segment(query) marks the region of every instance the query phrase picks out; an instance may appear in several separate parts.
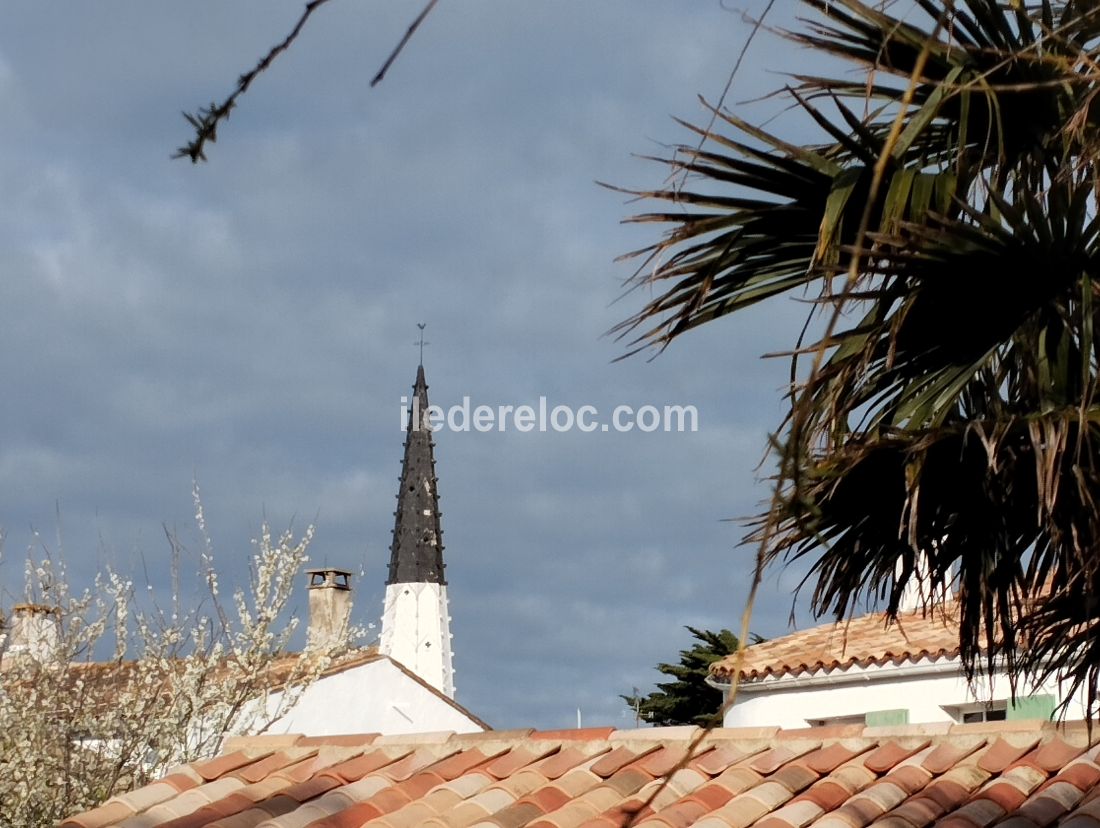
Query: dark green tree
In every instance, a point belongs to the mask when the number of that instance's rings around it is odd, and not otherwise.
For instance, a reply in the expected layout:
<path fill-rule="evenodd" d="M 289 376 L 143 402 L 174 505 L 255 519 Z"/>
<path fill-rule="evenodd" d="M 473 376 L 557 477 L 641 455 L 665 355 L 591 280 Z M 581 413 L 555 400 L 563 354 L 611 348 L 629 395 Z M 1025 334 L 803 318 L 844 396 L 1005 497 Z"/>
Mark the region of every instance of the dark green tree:
<path fill-rule="evenodd" d="M 726 628 L 716 632 L 686 626 L 697 642 L 692 647 L 680 651 L 680 664 L 660 663 L 656 670 L 674 680 L 657 684 L 658 689 L 647 696 L 625 695 L 621 696 L 642 721 L 657 726 L 692 724 L 705 726 L 714 722 L 722 703 L 722 693 L 706 684 L 710 664 L 737 651 L 739 644 L 738 637 Z"/>
<path fill-rule="evenodd" d="M 624 327 L 638 347 L 663 346 L 688 330 L 780 294 L 812 299 L 806 328 L 791 333 L 790 408 L 775 436 L 777 471 L 773 498 L 752 535 L 762 566 L 776 559 L 807 561 L 814 611 L 840 620 L 872 604 L 895 614 L 907 583 L 925 563 L 933 580 L 957 586 L 963 660 L 971 671 L 1004 663 L 1014 679 L 1053 675 L 1086 692 L 1092 714 L 1100 702 L 1100 280 L 1100 6 L 1096 0 L 916 0 L 896 4 L 855 0 L 801 0 L 806 18 L 788 37 L 822 59 L 818 72 L 792 76 L 779 93 L 803 119 L 794 131 L 745 120 L 745 110 L 716 112 L 717 128 L 702 127 L 667 161 L 675 173 L 668 187 L 646 194 L 658 207 L 637 220 L 665 223 L 668 233 L 648 250 L 637 278 L 652 298 Z"/>

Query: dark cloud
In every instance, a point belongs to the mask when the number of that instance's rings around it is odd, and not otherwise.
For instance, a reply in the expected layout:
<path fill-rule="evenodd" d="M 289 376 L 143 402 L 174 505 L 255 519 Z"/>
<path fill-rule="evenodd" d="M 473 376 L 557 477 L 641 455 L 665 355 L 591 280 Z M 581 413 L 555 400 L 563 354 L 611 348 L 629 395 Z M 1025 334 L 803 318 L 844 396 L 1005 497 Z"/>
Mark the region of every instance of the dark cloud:
<path fill-rule="evenodd" d="M 698 434 L 439 434 L 438 448 L 460 699 L 496 726 L 569 726 L 580 706 L 586 723 L 624 721 L 618 694 L 656 681 L 653 665 L 689 643 L 683 624 L 737 627 L 752 560 L 732 519 L 754 513 L 767 492 L 756 467 L 779 413 L 786 366 L 757 357 L 788 345 L 803 309 L 783 303 L 689 336 L 657 359 L 611 363 L 623 346 L 602 334 L 638 307 L 639 295 L 615 303 L 632 268 L 613 259 L 656 239 L 657 227 L 619 224 L 637 208 L 594 181 L 654 187 L 665 171 L 633 156 L 688 137 L 668 116 L 705 117 L 694 94 L 717 96 L 748 26 L 717 3 L 658 2 L 442 3 L 380 88 L 366 83 L 416 10 L 409 4 L 335 3 L 323 8 L 296 46 L 244 98 L 202 166 L 167 158 L 189 136 L 177 111 L 220 97 L 297 15 L 299 2 L 207 2 L 22 6 L 11 10 L 0 38 L 0 103 L 6 108 L 0 174 L 9 206 L 0 222 L 4 308 L 0 336 L 0 520 L 9 541 L 0 573 L 6 595 L 18 592 L 19 555 L 36 528 L 51 537 L 59 512 L 73 575 L 87 580 L 107 560 L 127 568 L 167 558 L 162 522 L 194 543 L 190 485 L 198 477 L 221 564 L 229 579 L 245 577 L 248 546 L 264 513 L 276 527 L 318 521 L 314 558 L 365 569 L 357 613 L 364 622 L 378 618 L 401 449 L 399 399 L 413 382 L 415 321 L 428 320 L 427 372 L 434 402 L 580 404 L 693 404 L 700 411 Z M 768 635 L 785 629 L 791 584 L 771 585 L 753 626 Z M 736 89 L 741 100 L 775 84 L 758 67 L 747 67 Z"/>

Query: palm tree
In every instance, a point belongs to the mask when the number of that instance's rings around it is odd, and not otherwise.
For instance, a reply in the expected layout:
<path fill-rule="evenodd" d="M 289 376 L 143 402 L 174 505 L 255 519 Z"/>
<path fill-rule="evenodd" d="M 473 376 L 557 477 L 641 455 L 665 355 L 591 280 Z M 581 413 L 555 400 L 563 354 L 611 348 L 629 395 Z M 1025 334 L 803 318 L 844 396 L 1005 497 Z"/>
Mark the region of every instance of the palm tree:
<path fill-rule="evenodd" d="M 681 146 L 669 160 L 682 185 L 640 194 L 670 205 L 634 219 L 670 225 L 661 240 L 644 251 L 635 281 L 655 287 L 653 299 L 619 328 L 635 348 L 664 347 L 687 330 L 777 295 L 809 291 L 821 338 L 792 346 L 790 412 L 776 436 L 778 463 L 774 499 L 749 536 L 760 545 L 762 561 L 810 559 L 814 612 L 842 619 L 869 602 L 894 613 L 920 558 L 940 585 L 954 579 L 960 604 L 962 656 L 970 674 L 1003 659 L 1013 677 L 1055 674 L 1086 690 L 1090 708 L 1097 707 L 1100 660 L 1100 405 L 1096 397 L 1100 340 L 1095 332 L 1100 295 L 1100 8 L 1093 2 L 928 0 L 889 4 L 842 0 L 800 0 L 809 16 L 790 39 L 848 65 L 832 76 L 795 76 L 781 93 L 821 131 L 818 143 L 794 143 L 723 110 L 714 130 L 691 126 L 702 146 Z"/>

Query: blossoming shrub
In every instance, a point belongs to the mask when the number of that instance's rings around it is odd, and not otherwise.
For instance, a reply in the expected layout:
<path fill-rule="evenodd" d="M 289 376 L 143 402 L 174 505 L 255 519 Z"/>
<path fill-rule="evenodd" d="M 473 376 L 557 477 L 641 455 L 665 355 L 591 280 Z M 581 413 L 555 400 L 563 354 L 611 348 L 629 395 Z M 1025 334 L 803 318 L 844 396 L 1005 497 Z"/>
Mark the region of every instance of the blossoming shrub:
<path fill-rule="evenodd" d="M 265 522 L 254 545 L 249 588 L 236 591 L 228 605 L 222 600 L 202 509 L 196 492 L 196 516 L 204 541 L 200 570 L 207 594 L 197 610 L 181 611 L 177 593 L 171 610 L 143 609 L 135 599 L 134 582 L 111 570 L 98 577 L 92 589 L 79 593 L 70 589 L 63 566 L 51 561 L 28 560 L 26 575 L 27 598 L 43 610 L 33 614 L 40 634 L 31 650 L 11 646 L 11 620 L 0 635 L 0 825 L 4 828 L 44 828 L 121 792 L 146 783 L 178 763 L 215 754 L 226 735 L 262 731 L 290 708 L 304 689 L 349 648 L 347 642 L 311 648 L 296 656 L 286 650 L 298 622 L 287 611 L 313 535 L 312 525 L 298 538 L 288 531 L 276 537 Z M 347 640 L 353 641 L 361 632 L 352 630 Z"/>

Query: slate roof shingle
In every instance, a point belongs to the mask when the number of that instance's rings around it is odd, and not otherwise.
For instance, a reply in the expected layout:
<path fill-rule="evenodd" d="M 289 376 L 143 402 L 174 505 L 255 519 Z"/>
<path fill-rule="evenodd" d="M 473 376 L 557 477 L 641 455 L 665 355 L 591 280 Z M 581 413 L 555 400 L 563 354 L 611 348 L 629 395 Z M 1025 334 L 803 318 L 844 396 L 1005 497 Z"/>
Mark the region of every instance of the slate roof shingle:
<path fill-rule="evenodd" d="M 522 731 L 402 736 L 293 737 L 277 736 L 236 739 L 219 758 L 178 767 L 164 779 L 66 820 L 62 828 L 361 828 L 623 828 L 632 818 L 639 828 L 926 828 L 1100 828 L 1100 731 L 1091 736 L 1082 722 L 1061 726 L 1033 721 L 961 725 L 939 724 L 879 728 L 854 725 L 782 731 L 772 728 L 717 729 L 707 734 L 688 762 L 680 766 L 698 729 L 666 728 L 620 731 L 604 728 L 552 732 Z"/>
<path fill-rule="evenodd" d="M 924 659 L 954 658 L 959 655 L 959 626 L 954 616 L 956 605 L 949 603 L 926 611 L 920 610 L 900 614 L 896 622 L 888 622 L 884 613 L 875 613 L 858 617 L 843 623 L 829 623 L 746 647 L 744 651 L 740 678 L 746 680 L 793 675 L 811 674 L 856 666 L 865 667 L 918 662 Z M 737 664 L 736 655 L 730 655 L 711 665 L 711 674 L 720 680 L 731 680 Z"/>

